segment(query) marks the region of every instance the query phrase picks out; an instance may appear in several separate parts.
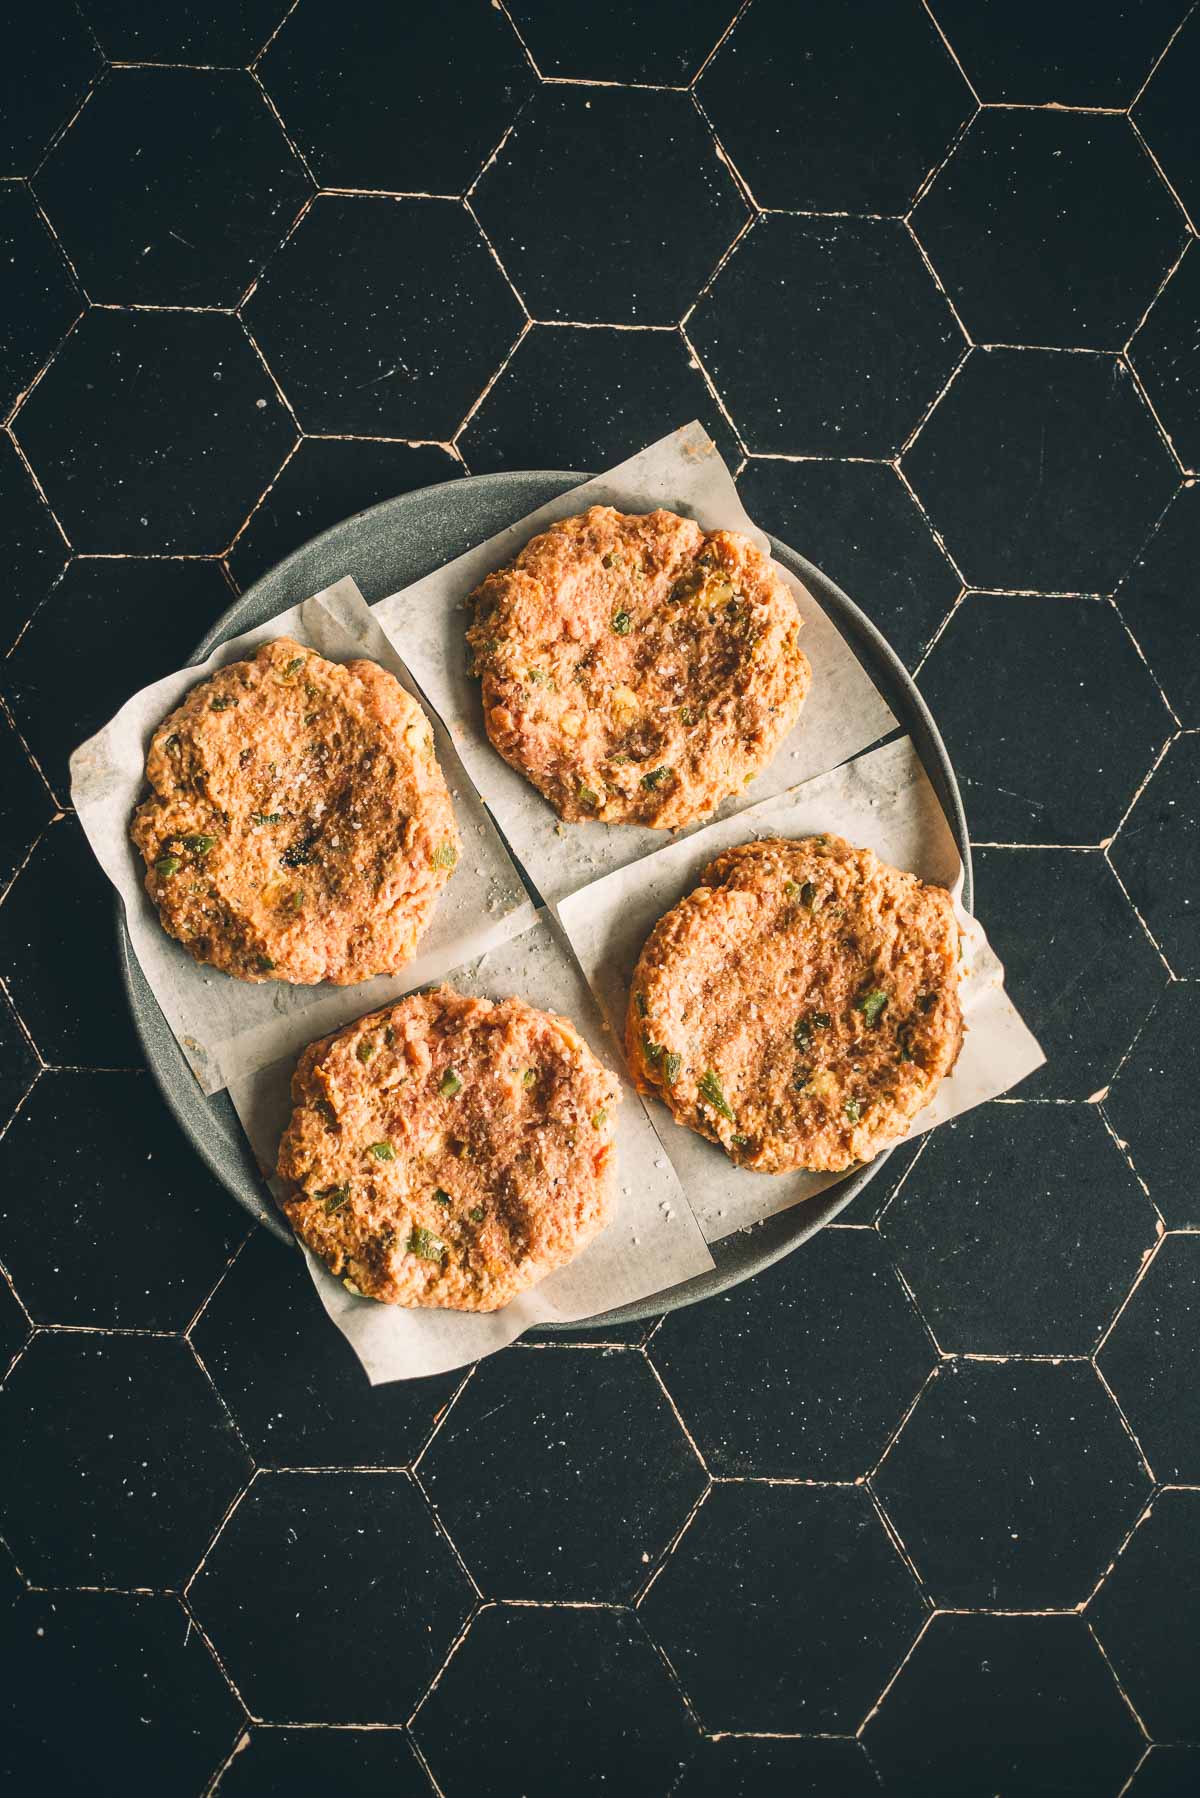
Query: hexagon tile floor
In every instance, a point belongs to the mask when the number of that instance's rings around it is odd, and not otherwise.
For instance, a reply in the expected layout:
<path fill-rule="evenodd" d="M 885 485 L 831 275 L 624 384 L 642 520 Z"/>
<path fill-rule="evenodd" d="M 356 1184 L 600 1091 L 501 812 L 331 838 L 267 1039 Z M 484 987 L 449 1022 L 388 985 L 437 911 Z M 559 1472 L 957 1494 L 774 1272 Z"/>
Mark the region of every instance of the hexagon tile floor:
<path fill-rule="evenodd" d="M 0 512 L 7 565 L 0 628 L 0 1772 L 5 1793 L 176 1798 L 651 1795 L 1161 1798 L 1200 1792 L 1200 1184 L 1196 1171 L 1200 566 L 1200 13 L 1183 0 L 1104 0 L 1087 10 L 1022 1 L 444 0 L 433 6 L 323 0 L 40 0 L 8 28 L 0 128 Z M 654 1326 L 524 1343 L 461 1376 L 370 1392 L 292 1257 L 248 1223 L 188 1152 L 141 1065 L 114 971 L 110 897 L 68 809 L 67 754 L 133 688 L 180 662 L 230 596 L 308 536 L 382 497 L 473 470 L 603 466 L 695 415 L 716 435 L 755 514 L 857 596 L 920 678 L 956 762 L 974 835 L 980 904 L 1049 1063 L 1017 1093 L 902 1153 L 837 1225 L 752 1285 Z"/>

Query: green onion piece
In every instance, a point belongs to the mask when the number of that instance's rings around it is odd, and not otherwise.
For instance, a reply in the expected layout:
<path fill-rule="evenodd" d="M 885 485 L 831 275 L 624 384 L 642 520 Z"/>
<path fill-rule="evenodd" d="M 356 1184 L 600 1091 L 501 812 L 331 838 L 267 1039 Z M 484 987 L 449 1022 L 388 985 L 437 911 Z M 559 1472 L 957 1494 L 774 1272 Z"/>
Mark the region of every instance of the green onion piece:
<path fill-rule="evenodd" d="M 811 910 L 815 910 L 817 898 L 816 888 L 812 882 L 805 882 L 800 891 L 800 902 Z"/>
<path fill-rule="evenodd" d="M 283 815 L 277 812 L 271 813 L 253 812 L 249 815 L 251 823 L 257 826 L 274 825 L 280 822 Z"/>
<path fill-rule="evenodd" d="M 539 668 L 529 668 L 527 671 L 527 678 L 530 683 L 536 685 L 545 684 L 548 678 L 546 672 Z"/>
<path fill-rule="evenodd" d="M 831 1024 L 831 1016 L 823 1012 L 810 1012 L 800 1019 L 794 1028 L 793 1039 L 795 1046 L 802 1050 L 811 1046 L 813 1031 L 828 1029 Z"/>
<path fill-rule="evenodd" d="M 801 892 L 801 888 L 798 883 L 789 879 L 784 884 L 784 892 L 786 897 L 793 899 L 798 898 Z"/>
<path fill-rule="evenodd" d="M 440 1261 L 446 1253 L 446 1244 L 434 1234 L 419 1224 L 413 1228 L 407 1243 L 407 1252 L 429 1261 Z"/>
<path fill-rule="evenodd" d="M 485 1214 L 485 1210 L 483 1206 L 476 1206 L 471 1208 L 468 1214 L 470 1221 L 477 1223 L 483 1221 Z"/>
<path fill-rule="evenodd" d="M 845 1114 L 852 1123 L 860 1121 L 863 1111 L 862 1101 L 854 1097 L 846 1099 L 844 1107 Z"/>
<path fill-rule="evenodd" d="M 289 909 L 295 912 L 299 912 L 303 907 L 304 900 L 302 891 L 295 891 L 289 897 L 287 902 Z"/>
<path fill-rule="evenodd" d="M 641 787 L 649 789 L 655 789 L 666 783 L 673 775 L 673 768 L 667 764 L 646 773 L 641 779 Z"/>
<path fill-rule="evenodd" d="M 455 1068 L 448 1068 L 443 1075 L 439 1087 L 439 1092 L 443 1097 L 453 1098 L 461 1092 L 464 1083 Z"/>
<path fill-rule="evenodd" d="M 365 1035 L 359 1042 L 355 1051 L 357 1060 L 365 1065 L 370 1060 L 375 1052 L 375 1043 Z"/>
<path fill-rule="evenodd" d="M 323 1201 L 323 1209 L 326 1214 L 332 1214 L 339 1210 L 350 1201 L 350 1188 L 349 1183 L 329 1188 L 314 1193 L 314 1198 Z"/>
<path fill-rule="evenodd" d="M 663 1075 L 665 1084 L 669 1086 L 675 1084 L 681 1071 L 682 1059 L 678 1053 L 669 1052 L 664 1056 L 663 1067 Z"/>
<path fill-rule="evenodd" d="M 394 1046 L 396 1033 L 393 1026 L 389 1025 L 385 1029 L 383 1034 L 385 1046 L 390 1049 Z"/>
<path fill-rule="evenodd" d="M 168 854 L 161 857 L 154 864 L 156 873 L 160 879 L 166 879 L 178 872 L 182 865 L 181 858 L 175 855 Z"/>
<path fill-rule="evenodd" d="M 664 1045 L 652 1042 L 647 1033 L 643 1032 L 642 1041 L 643 1051 L 648 1062 L 655 1063 L 660 1059 L 664 1052 Z"/>
<path fill-rule="evenodd" d="M 458 851 L 450 841 L 443 841 L 433 852 L 431 858 L 431 865 L 436 868 L 454 868 L 458 857 Z"/>
<path fill-rule="evenodd" d="M 264 954 L 258 956 L 255 963 L 257 971 L 266 973 L 274 970 L 275 964 L 271 958 Z"/>
<path fill-rule="evenodd" d="M 449 1206 L 452 1202 L 452 1196 L 444 1189 L 438 1187 L 433 1190 L 433 1197 L 436 1202 L 444 1206 Z"/>
<path fill-rule="evenodd" d="M 624 636 L 630 633 L 631 625 L 631 617 L 628 611 L 618 610 L 612 617 L 610 623 L 613 633 L 619 636 Z"/>
<path fill-rule="evenodd" d="M 640 991 L 635 994 L 635 1003 L 637 1010 L 639 1016 L 644 1017 L 647 1015 L 647 1003 L 645 993 Z"/>
<path fill-rule="evenodd" d="M 229 695 L 219 695 L 212 700 L 210 709 L 215 712 L 220 712 L 237 706 L 239 702 L 237 698 Z"/>
<path fill-rule="evenodd" d="M 578 787 L 576 796 L 578 803 L 593 808 L 599 805 L 599 796 L 597 792 L 581 782 Z"/>
<path fill-rule="evenodd" d="M 325 1122 L 327 1129 L 334 1130 L 337 1126 L 337 1116 L 332 1105 L 327 1099 L 319 1098 L 314 1103 L 314 1108 Z"/>
<path fill-rule="evenodd" d="M 282 672 L 285 679 L 297 673 L 305 664 L 306 658 L 304 655 L 290 659 L 285 665 Z"/>
<path fill-rule="evenodd" d="M 732 1145 L 738 1147 L 745 1147 L 749 1142 L 749 1138 L 741 1133 L 732 1135 L 731 1140 Z"/>
<path fill-rule="evenodd" d="M 734 1115 L 724 1095 L 716 1073 L 710 1069 L 703 1074 L 697 1085 L 702 1096 L 717 1113 L 728 1121 L 735 1122 Z"/>
<path fill-rule="evenodd" d="M 390 1141 L 381 1141 L 369 1145 L 368 1152 L 380 1161 L 395 1161 L 395 1152 L 393 1146 Z"/>
<path fill-rule="evenodd" d="M 522 1083 L 524 1087 L 529 1088 L 533 1087 L 536 1083 L 537 1079 L 537 1074 L 536 1070 L 532 1068 L 527 1068 L 522 1075 Z"/>
<path fill-rule="evenodd" d="M 856 1008 L 862 1012 L 868 1025 L 874 1026 L 878 1024 L 881 1015 L 888 1002 L 888 995 L 883 989 L 869 989 L 855 1002 Z"/>
<path fill-rule="evenodd" d="M 594 1129 L 599 1130 L 603 1127 L 607 1120 L 608 1115 L 606 1107 L 601 1106 L 592 1117 L 591 1122 Z"/>

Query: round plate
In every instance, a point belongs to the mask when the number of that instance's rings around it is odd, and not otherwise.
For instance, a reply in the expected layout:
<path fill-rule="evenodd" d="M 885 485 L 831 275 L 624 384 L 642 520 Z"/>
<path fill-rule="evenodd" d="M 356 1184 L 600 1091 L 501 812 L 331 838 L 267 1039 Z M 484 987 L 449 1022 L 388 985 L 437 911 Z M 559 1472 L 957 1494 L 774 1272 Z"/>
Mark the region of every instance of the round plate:
<path fill-rule="evenodd" d="M 351 575 L 371 603 L 419 579 L 459 554 L 591 477 L 562 471 L 526 471 L 469 477 L 418 490 L 380 504 L 322 533 L 263 576 L 218 619 L 194 653 L 193 663 L 202 662 L 221 642 L 263 623 L 344 576 Z M 132 1014 L 152 1074 L 192 1145 L 226 1188 L 262 1224 L 284 1242 L 295 1242 L 267 1193 L 227 1093 L 205 1098 L 189 1070 L 133 955 L 121 902 L 117 901 L 117 932 L 121 968 Z M 972 904 L 972 873 L 966 823 L 957 782 L 933 719 L 896 653 L 856 605 L 812 564 L 772 537 L 772 554 L 810 589 L 854 649 L 915 744 L 949 820 L 965 869 L 964 904 Z M 745 1280 L 789 1253 L 833 1218 L 878 1174 L 888 1156 L 884 1154 L 823 1193 L 713 1246 L 714 1270 L 592 1321 L 607 1325 L 633 1321 L 696 1302 Z"/>

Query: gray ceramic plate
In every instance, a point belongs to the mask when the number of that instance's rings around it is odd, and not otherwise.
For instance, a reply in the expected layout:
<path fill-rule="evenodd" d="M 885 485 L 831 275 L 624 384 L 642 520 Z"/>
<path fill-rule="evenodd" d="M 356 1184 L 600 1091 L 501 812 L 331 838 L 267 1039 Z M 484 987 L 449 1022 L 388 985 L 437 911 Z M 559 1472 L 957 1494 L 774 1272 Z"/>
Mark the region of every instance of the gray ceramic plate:
<path fill-rule="evenodd" d="M 203 661 L 218 644 L 269 619 L 347 574 L 353 577 L 370 603 L 420 578 L 441 564 L 590 477 L 558 471 L 527 471 L 465 478 L 400 496 L 344 521 L 303 546 L 254 584 L 216 623 L 195 651 L 194 662 Z M 270 1201 L 226 1093 L 205 1099 L 186 1065 L 133 956 L 121 905 L 117 905 L 117 931 L 121 968 L 135 1024 L 150 1067 L 167 1102 L 195 1149 L 235 1198 L 282 1241 L 292 1236 Z M 950 821 L 965 867 L 965 903 L 972 903 L 972 873 L 965 819 L 958 787 L 939 733 L 919 693 L 893 650 L 855 604 L 803 557 L 772 538 L 773 554 L 809 587 L 853 647 L 915 743 Z M 817 1197 L 714 1246 L 711 1272 L 594 1321 L 608 1324 L 631 1321 L 689 1304 L 739 1283 L 789 1253 L 841 1211 L 879 1172 L 887 1158 L 885 1154 Z"/>

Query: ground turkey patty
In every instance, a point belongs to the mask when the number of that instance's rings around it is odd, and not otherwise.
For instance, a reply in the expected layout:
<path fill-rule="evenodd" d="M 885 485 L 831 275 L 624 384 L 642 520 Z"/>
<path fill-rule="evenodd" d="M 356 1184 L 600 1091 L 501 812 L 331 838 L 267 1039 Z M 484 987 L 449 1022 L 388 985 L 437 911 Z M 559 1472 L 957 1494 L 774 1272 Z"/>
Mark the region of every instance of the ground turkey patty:
<path fill-rule="evenodd" d="M 566 1019 L 535 1010 L 517 998 L 494 1003 L 442 988 L 407 998 L 307 1048 L 291 1083 L 295 1109 L 282 1141 L 277 1170 L 289 1188 L 282 1205 L 301 1240 L 358 1293 L 387 1303 L 492 1312 L 567 1262 L 604 1226 L 610 1211 L 618 1086 Z"/>
<path fill-rule="evenodd" d="M 420 708 L 391 675 L 370 661 L 336 665 L 282 637 L 200 683 L 154 733 L 145 768 L 154 795 L 136 811 L 131 833 L 147 864 L 146 887 L 165 927 L 194 957 L 242 980 L 348 984 L 402 968 L 410 959 L 458 857 L 459 841 L 451 802 L 435 754 L 431 727 Z"/>
<path fill-rule="evenodd" d="M 950 895 L 831 835 L 795 841 L 769 840 L 732 848 L 709 865 L 696 888 L 659 921 L 642 951 L 633 980 L 627 1027 L 628 1054 L 638 1085 L 664 1100 L 679 1122 L 720 1143 L 735 1162 L 761 1172 L 840 1171 L 869 1159 L 904 1132 L 955 1062 L 963 1034 L 958 989 L 959 934 Z"/>
<path fill-rule="evenodd" d="M 663 510 L 634 516 L 595 506 L 533 538 L 511 565 L 488 576 L 474 595 L 476 615 L 467 637 L 480 675 L 487 732 L 494 746 L 550 800 L 562 818 L 676 827 L 704 816 L 762 771 L 795 721 L 809 687 L 810 667 L 798 643 L 801 620 L 788 588 L 771 563 L 747 538 L 728 532 L 705 533 L 692 521 Z"/>

